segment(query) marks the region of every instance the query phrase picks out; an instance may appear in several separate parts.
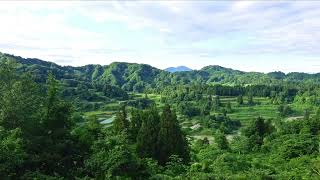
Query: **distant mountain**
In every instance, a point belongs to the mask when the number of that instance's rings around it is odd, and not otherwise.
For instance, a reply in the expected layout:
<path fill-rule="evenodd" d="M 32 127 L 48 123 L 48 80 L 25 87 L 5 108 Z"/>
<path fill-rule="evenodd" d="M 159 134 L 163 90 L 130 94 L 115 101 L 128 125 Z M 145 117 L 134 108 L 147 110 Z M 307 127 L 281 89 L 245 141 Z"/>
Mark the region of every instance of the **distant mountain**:
<path fill-rule="evenodd" d="M 185 66 L 179 66 L 177 67 L 171 67 L 164 69 L 165 71 L 173 73 L 176 72 L 188 71 L 192 71 L 193 70 Z"/>

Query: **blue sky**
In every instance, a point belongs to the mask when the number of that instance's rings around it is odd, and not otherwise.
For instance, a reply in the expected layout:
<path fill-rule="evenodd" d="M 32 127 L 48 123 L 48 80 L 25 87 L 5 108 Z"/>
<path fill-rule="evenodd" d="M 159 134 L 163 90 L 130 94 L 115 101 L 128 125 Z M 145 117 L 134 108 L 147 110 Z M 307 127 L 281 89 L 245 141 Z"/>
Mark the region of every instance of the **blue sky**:
<path fill-rule="evenodd" d="M 286 72 L 320 72 L 320 1 L 180 1 L 168 1 L 109 1 L 77 2 L 73 1 L 63 2 L 59 1 L 55 2 L 44 1 L 40 2 L 4 2 L 0 1 L 0 51 L 26 57 L 33 57 L 55 62 L 61 65 L 68 65 L 79 66 L 87 64 L 108 64 L 114 61 L 123 61 L 149 64 L 162 69 L 171 66 L 185 65 L 191 68 L 198 69 L 207 65 L 219 65 L 246 71 L 255 71 L 268 72 L 278 70 Z"/>

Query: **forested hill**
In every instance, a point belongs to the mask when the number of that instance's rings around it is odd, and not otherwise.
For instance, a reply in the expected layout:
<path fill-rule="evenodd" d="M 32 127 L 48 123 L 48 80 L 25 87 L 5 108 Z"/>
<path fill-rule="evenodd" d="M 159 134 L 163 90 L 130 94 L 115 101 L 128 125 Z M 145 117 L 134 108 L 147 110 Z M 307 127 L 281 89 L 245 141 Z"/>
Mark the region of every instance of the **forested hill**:
<path fill-rule="evenodd" d="M 235 85 L 251 85 L 276 83 L 281 84 L 284 82 L 291 83 L 301 83 L 320 84 L 320 73 L 313 74 L 294 72 L 286 74 L 280 71 L 267 73 L 267 74 L 259 72 L 246 72 L 232 69 L 219 66 L 207 66 L 197 71 L 197 70 L 185 72 L 175 72 L 175 78 L 179 81 L 186 82 L 184 83 L 196 81 L 197 82 L 201 82 L 209 84 L 215 84 L 220 83 L 218 84 Z"/>
<path fill-rule="evenodd" d="M 145 64 L 141 64 L 120 62 L 115 62 L 105 66 L 99 65 L 88 65 L 79 67 L 65 66 L 60 66 L 54 63 L 36 59 L 24 58 L 16 56 L 0 53 L 0 60 L 2 61 L 6 59 L 20 64 L 19 70 L 33 74 L 38 82 L 45 82 L 49 72 L 52 72 L 55 77 L 69 87 L 85 86 L 89 89 L 101 89 L 103 85 L 107 84 L 113 87 L 121 88 L 126 91 L 142 92 L 146 89 L 153 88 L 160 88 L 167 85 L 176 84 L 204 83 L 209 84 L 243 85 L 258 84 L 283 83 L 283 82 L 294 83 L 305 83 L 320 84 L 320 73 L 315 74 L 299 73 L 295 72 L 287 74 L 280 72 L 272 72 L 267 74 L 256 72 L 245 72 L 219 66 L 207 66 L 199 70 L 188 71 L 171 73 Z"/>

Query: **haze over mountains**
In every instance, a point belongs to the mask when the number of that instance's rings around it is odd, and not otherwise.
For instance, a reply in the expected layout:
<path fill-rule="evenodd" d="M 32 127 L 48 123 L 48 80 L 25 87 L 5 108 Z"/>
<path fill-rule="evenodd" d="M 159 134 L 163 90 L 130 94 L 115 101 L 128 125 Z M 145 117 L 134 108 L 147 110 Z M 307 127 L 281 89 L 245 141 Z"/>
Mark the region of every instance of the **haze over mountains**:
<path fill-rule="evenodd" d="M 193 70 L 185 66 L 178 66 L 176 67 L 169 67 L 163 70 L 170 72 L 173 72 L 171 73 L 176 72 L 187 71 L 191 71 Z"/>

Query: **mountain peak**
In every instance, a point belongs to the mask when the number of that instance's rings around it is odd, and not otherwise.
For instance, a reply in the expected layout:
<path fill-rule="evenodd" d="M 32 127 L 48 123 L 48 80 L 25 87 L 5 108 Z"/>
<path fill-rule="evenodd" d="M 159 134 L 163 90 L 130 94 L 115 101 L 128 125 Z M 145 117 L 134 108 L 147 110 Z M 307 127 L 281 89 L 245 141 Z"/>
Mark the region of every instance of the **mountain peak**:
<path fill-rule="evenodd" d="M 187 71 L 191 71 L 193 70 L 185 66 L 178 66 L 176 67 L 170 67 L 163 70 L 173 73 L 176 72 Z"/>

